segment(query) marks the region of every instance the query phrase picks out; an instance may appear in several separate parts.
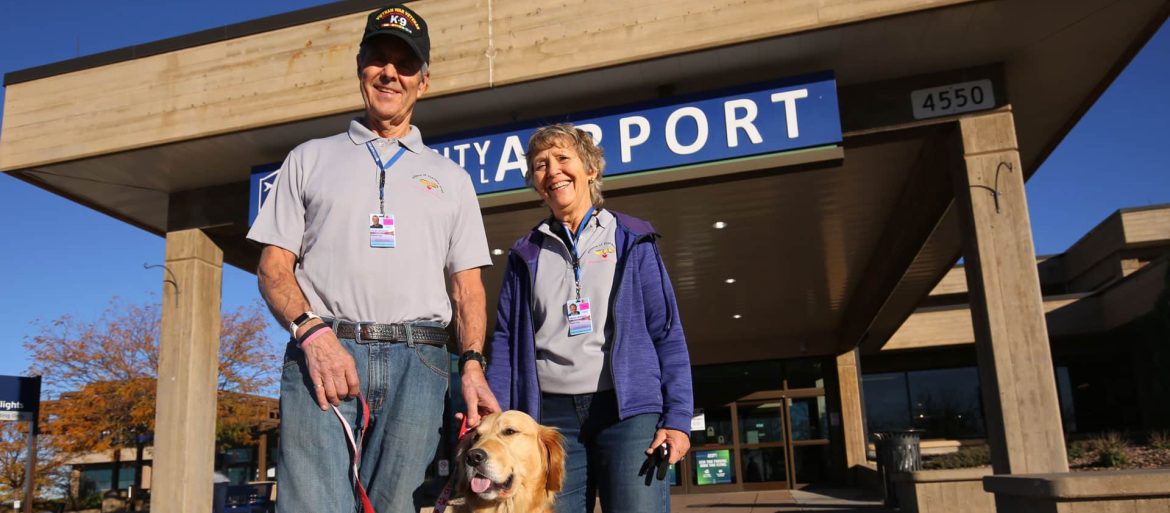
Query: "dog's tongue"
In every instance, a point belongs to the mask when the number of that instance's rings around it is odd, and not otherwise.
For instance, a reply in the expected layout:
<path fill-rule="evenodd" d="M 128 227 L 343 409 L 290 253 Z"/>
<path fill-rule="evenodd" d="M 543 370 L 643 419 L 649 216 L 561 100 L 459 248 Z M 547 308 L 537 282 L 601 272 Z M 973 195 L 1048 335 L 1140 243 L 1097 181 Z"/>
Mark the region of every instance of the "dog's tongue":
<path fill-rule="evenodd" d="M 488 490 L 492 484 L 491 480 L 480 476 L 476 476 L 471 479 L 471 488 L 474 493 L 482 493 Z"/>

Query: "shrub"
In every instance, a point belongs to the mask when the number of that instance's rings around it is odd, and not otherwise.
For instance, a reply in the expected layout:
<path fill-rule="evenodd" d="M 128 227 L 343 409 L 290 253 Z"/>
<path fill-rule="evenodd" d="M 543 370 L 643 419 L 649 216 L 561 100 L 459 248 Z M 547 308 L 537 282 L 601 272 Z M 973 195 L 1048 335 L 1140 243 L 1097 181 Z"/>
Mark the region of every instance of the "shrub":
<path fill-rule="evenodd" d="M 1092 443 L 1097 453 L 1096 465 L 1106 467 L 1115 467 L 1124 465 L 1128 463 L 1127 451 L 1130 446 L 1129 442 L 1119 434 L 1115 432 L 1110 432 L 1093 440 Z"/>
<path fill-rule="evenodd" d="M 929 469 L 953 469 L 977 467 L 990 465 L 991 461 L 989 448 L 985 445 L 979 446 L 961 447 L 957 452 L 939 456 L 928 461 L 923 465 Z"/>
<path fill-rule="evenodd" d="M 1071 460 L 1077 460 L 1086 457 L 1093 449 L 1090 443 L 1083 441 L 1074 441 L 1068 445 L 1068 458 Z"/>
<path fill-rule="evenodd" d="M 1170 449 L 1170 430 L 1158 430 L 1149 432 L 1149 445 L 1154 448 L 1164 450 Z"/>

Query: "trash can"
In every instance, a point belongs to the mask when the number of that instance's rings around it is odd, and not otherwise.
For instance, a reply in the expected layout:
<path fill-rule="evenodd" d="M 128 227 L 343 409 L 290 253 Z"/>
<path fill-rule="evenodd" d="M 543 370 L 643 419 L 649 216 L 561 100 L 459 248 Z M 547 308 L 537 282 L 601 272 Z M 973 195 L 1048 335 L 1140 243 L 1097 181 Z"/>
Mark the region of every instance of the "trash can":
<path fill-rule="evenodd" d="M 878 432 L 873 435 L 876 451 L 878 469 L 883 485 L 884 505 L 889 508 L 899 507 L 899 503 L 892 477 L 893 473 L 917 471 L 922 469 L 922 462 L 920 448 L 920 437 L 922 430 L 909 430 Z"/>

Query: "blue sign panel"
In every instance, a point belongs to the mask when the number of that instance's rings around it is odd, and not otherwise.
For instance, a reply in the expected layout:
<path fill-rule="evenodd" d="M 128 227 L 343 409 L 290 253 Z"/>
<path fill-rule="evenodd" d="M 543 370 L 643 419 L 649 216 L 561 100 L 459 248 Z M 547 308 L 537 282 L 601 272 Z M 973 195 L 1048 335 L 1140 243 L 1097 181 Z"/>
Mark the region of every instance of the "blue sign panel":
<path fill-rule="evenodd" d="M 470 173 L 478 195 L 524 188 L 524 176 L 528 169 L 524 155 L 528 139 L 537 127 L 550 123 L 568 121 L 589 132 L 606 152 L 606 176 L 611 176 L 840 143 L 842 139 L 834 78 L 829 72 L 687 97 L 672 98 L 651 103 L 622 107 L 601 112 L 568 115 L 560 118 L 461 135 L 429 142 L 429 146 L 454 161 Z"/>
<path fill-rule="evenodd" d="M 39 408 L 41 377 L 0 376 L 0 420 L 15 420 L 17 414 L 25 413 L 35 415 Z"/>
<path fill-rule="evenodd" d="M 268 194 L 276 184 L 276 179 L 279 173 L 280 163 L 274 163 L 253 167 L 250 175 L 249 214 L 249 226 L 251 226 L 257 216 L 261 206 L 264 204 Z"/>
<path fill-rule="evenodd" d="M 835 80 L 830 72 L 750 85 L 698 95 L 675 97 L 658 101 L 517 124 L 438 138 L 427 145 L 468 170 L 478 195 L 523 189 L 527 163 L 524 155 L 528 139 L 537 127 L 558 122 L 571 122 L 590 133 L 605 151 L 606 164 L 605 177 L 836 144 L 842 141 Z M 269 164 L 252 168 L 249 225 L 254 220 L 277 176 L 279 164 Z"/>

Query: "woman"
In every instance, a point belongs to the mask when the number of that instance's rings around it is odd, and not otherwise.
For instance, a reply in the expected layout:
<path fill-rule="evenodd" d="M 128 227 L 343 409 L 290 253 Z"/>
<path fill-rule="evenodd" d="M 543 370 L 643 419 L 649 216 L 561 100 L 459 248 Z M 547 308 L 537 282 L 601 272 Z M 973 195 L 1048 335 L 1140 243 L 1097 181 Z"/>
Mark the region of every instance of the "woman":
<path fill-rule="evenodd" d="M 527 181 L 538 193 L 552 214 L 512 246 L 500 296 L 497 325 L 492 338 L 488 381 L 502 408 L 522 410 L 564 434 L 566 446 L 566 480 L 556 503 L 558 513 L 590 511 L 599 494 L 603 512 L 669 512 L 669 483 L 648 475 L 644 467 L 666 443 L 668 463 L 675 463 L 688 452 L 693 402 L 689 358 L 673 291 L 655 242 L 658 235 L 646 221 L 602 208 L 601 179 L 605 160 L 589 134 L 566 123 L 540 128 L 529 141 Z"/>

